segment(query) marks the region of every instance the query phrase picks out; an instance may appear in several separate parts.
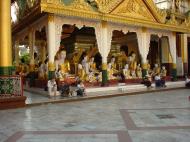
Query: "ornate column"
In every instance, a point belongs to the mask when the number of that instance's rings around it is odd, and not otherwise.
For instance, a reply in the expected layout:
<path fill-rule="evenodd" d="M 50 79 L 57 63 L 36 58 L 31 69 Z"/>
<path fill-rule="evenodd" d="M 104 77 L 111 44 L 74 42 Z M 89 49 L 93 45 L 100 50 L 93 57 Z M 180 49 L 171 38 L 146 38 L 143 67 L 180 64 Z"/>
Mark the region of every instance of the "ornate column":
<path fill-rule="evenodd" d="M 161 65 L 166 67 L 167 71 L 167 75 L 170 75 L 172 71 L 172 61 L 173 63 L 171 56 L 170 49 L 169 40 L 167 36 L 164 36 L 160 38 L 161 48 L 161 63 L 162 63 Z"/>
<path fill-rule="evenodd" d="M 43 63 L 46 59 L 46 42 L 44 40 L 41 44 L 40 51 L 40 56 L 41 54 L 40 59 L 42 62 Z"/>
<path fill-rule="evenodd" d="M 180 40 L 181 42 L 180 43 L 182 56 L 183 66 L 184 74 L 187 74 L 188 72 L 188 46 L 187 42 L 188 44 L 187 38 L 187 34 L 180 34 Z"/>
<path fill-rule="evenodd" d="M 147 56 L 149 51 L 150 43 L 150 36 L 151 36 L 149 32 L 148 32 L 146 28 L 142 28 L 141 30 L 137 32 L 138 45 L 140 54 L 141 55 L 142 73 L 142 74 L 144 78 L 147 73 Z"/>
<path fill-rule="evenodd" d="M 49 79 L 53 77 L 54 75 L 55 70 L 54 59 L 56 52 L 56 36 L 55 38 L 56 33 L 55 28 L 55 23 L 54 16 L 55 15 L 52 14 L 48 15 L 48 27 L 47 32 L 48 30 L 47 34 L 48 38 L 47 36 L 48 52 L 48 56 L 49 60 L 48 65 L 48 71 L 49 69 L 48 77 Z"/>
<path fill-rule="evenodd" d="M 96 37 L 97 41 L 98 49 L 102 57 L 102 86 L 106 85 L 107 81 L 108 81 L 107 70 L 107 58 L 110 51 L 111 46 L 112 34 L 112 29 L 110 25 L 107 25 L 109 24 L 105 21 L 101 21 L 103 22 L 99 23 L 95 29 Z"/>
<path fill-rule="evenodd" d="M 0 0 L 0 75 L 11 75 L 12 73 L 12 49 L 11 44 L 12 46 L 11 39 L 11 0 Z"/>
<path fill-rule="evenodd" d="M 173 78 L 173 80 L 176 80 L 177 79 L 177 75 L 176 62 L 176 33 L 174 32 L 169 35 L 169 40 L 170 50 L 172 58 L 173 63 L 172 68 L 172 74 L 171 74 Z"/>
<path fill-rule="evenodd" d="M 33 29 L 31 29 L 33 28 L 29 29 L 29 36 L 28 34 L 29 39 L 28 37 L 29 42 L 30 56 L 30 72 L 34 72 L 35 68 L 34 53 L 35 39 L 35 33 Z"/>
<path fill-rule="evenodd" d="M 0 77 L 1 81 L 0 92 L 0 97 L 1 101 L 0 105 L 0 109 L 14 108 L 23 107 L 25 106 L 25 102 L 26 98 L 23 94 L 22 81 L 20 77 L 14 77 L 10 76 L 12 73 L 12 57 L 11 28 L 11 0 L 0 0 Z M 1 76 L 5 75 L 4 76 L 4 77 Z"/>

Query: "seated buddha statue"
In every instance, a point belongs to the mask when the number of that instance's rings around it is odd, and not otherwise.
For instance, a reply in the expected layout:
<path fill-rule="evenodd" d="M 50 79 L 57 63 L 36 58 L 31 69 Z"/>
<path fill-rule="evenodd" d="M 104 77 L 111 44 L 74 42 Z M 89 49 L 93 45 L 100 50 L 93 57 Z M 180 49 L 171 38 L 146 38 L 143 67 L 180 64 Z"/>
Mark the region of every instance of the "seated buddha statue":
<path fill-rule="evenodd" d="M 152 74 L 152 70 L 148 60 L 147 61 L 147 75 L 151 75 Z"/>
<path fill-rule="evenodd" d="M 117 59 L 117 61 L 119 66 L 119 70 L 123 69 L 125 65 L 125 64 L 127 61 L 127 57 L 125 53 L 125 51 L 121 51 Z"/>
<path fill-rule="evenodd" d="M 136 58 L 136 54 L 133 52 L 132 52 L 130 57 L 129 58 L 129 68 L 131 72 L 132 78 L 136 78 L 136 71 L 137 65 Z"/>
<path fill-rule="evenodd" d="M 117 68 L 116 70 L 117 66 L 115 61 L 115 57 L 113 57 L 112 56 L 111 61 L 109 64 L 111 65 L 111 69 L 112 69 L 114 74 L 119 72 L 118 71 Z"/>
<path fill-rule="evenodd" d="M 90 72 L 97 72 L 96 63 L 94 61 L 94 57 L 91 57 L 89 63 L 89 68 Z"/>
<path fill-rule="evenodd" d="M 82 66 L 82 64 L 78 64 L 78 73 L 77 74 L 80 79 L 84 81 L 86 77 L 85 72 L 85 71 Z"/>
<path fill-rule="evenodd" d="M 116 79 L 116 76 L 115 78 L 114 73 L 111 63 L 109 63 L 108 66 L 107 70 L 108 76 L 108 80 Z"/>
<path fill-rule="evenodd" d="M 90 69 L 90 65 L 88 61 L 88 56 L 85 54 L 81 63 L 82 67 L 82 70 L 80 66 L 80 69 L 79 67 L 80 71 L 84 72 L 83 73 L 81 77 L 82 82 L 83 81 L 87 81 L 92 82 L 97 79 L 95 78 L 94 73 L 95 72 L 91 72 Z"/>
<path fill-rule="evenodd" d="M 159 68 L 158 64 L 155 64 L 154 68 L 153 69 L 152 76 L 155 76 L 156 74 L 160 74 L 160 66 Z"/>
<path fill-rule="evenodd" d="M 89 62 L 89 73 L 90 71 L 89 76 L 89 81 L 92 82 L 99 80 L 100 79 L 97 79 L 100 73 L 97 69 L 96 67 L 96 63 L 94 61 L 94 57 L 91 57 L 90 61 Z"/>
<path fill-rule="evenodd" d="M 141 64 L 138 64 L 136 70 L 136 74 L 138 78 L 142 78 L 142 69 L 140 65 Z"/>
<path fill-rule="evenodd" d="M 118 73 L 118 70 L 116 68 L 115 57 L 113 57 L 112 56 L 111 61 L 108 65 L 108 78 L 111 79 L 115 79 L 117 78 L 113 75 Z"/>
<path fill-rule="evenodd" d="M 59 52 L 61 53 L 58 54 L 58 58 L 55 62 L 56 67 L 56 71 L 60 68 L 61 73 L 65 76 L 69 74 L 70 68 L 70 63 L 65 59 L 66 57 L 66 52 L 67 51 L 63 50 Z"/>
<path fill-rule="evenodd" d="M 166 66 L 162 66 L 161 72 L 160 73 L 161 77 L 166 77 L 167 75 L 167 71 L 165 67 Z"/>
<path fill-rule="evenodd" d="M 125 77 L 125 79 L 131 79 L 132 78 L 130 74 L 129 66 L 130 65 L 126 64 L 123 70 L 123 73 Z"/>

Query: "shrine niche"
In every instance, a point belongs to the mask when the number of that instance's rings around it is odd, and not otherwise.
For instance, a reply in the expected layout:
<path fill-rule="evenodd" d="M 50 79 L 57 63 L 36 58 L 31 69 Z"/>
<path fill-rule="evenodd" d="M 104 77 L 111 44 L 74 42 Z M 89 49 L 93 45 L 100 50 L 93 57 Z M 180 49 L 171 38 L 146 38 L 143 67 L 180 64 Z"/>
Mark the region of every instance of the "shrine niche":
<path fill-rule="evenodd" d="M 151 37 L 149 51 L 147 58 L 149 63 L 151 67 L 152 68 L 153 68 L 155 64 L 161 65 L 161 49 L 159 37 L 156 35 L 151 35 Z"/>
<path fill-rule="evenodd" d="M 129 32 L 126 34 L 125 34 L 121 31 L 114 30 L 113 32 L 111 49 L 108 58 L 108 66 L 110 79 L 115 79 L 117 78 L 113 76 L 121 73 L 124 74 L 125 78 L 127 79 L 131 79 L 142 78 L 141 72 L 141 61 L 138 46 L 137 36 L 135 32 Z"/>

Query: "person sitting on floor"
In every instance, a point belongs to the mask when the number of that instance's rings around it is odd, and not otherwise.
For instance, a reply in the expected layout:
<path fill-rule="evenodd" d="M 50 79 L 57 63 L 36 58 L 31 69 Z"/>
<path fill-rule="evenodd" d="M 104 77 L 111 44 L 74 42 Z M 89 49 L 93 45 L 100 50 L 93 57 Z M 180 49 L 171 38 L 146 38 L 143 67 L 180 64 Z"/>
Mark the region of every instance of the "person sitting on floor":
<path fill-rule="evenodd" d="M 147 88 L 150 88 L 152 83 L 151 76 L 147 75 L 143 78 L 142 85 L 143 83 L 146 87 L 147 85 Z"/>
<path fill-rule="evenodd" d="M 190 80 L 186 75 L 185 86 L 188 88 L 190 88 Z"/>
<path fill-rule="evenodd" d="M 57 90 L 57 85 L 54 77 L 52 77 L 52 79 L 48 81 L 48 84 L 47 84 L 49 96 L 54 96 L 55 98 Z"/>
<path fill-rule="evenodd" d="M 165 83 L 165 79 L 163 77 L 162 79 L 159 73 L 158 72 L 155 76 L 155 86 L 158 87 L 166 87 Z"/>
<path fill-rule="evenodd" d="M 61 96 L 64 97 L 70 97 L 70 85 L 68 83 L 64 82 L 63 81 L 59 87 L 60 87 Z"/>
<path fill-rule="evenodd" d="M 77 96 L 85 96 L 86 95 L 85 91 L 85 87 L 82 81 L 80 80 L 78 80 L 77 83 L 77 89 L 76 93 L 77 91 Z"/>

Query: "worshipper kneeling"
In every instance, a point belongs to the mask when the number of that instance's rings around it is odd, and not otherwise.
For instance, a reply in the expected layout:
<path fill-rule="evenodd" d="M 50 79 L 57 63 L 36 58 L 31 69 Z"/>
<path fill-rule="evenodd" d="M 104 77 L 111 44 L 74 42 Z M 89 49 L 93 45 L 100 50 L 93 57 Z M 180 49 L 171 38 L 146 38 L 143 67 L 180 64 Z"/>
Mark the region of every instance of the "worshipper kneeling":
<path fill-rule="evenodd" d="M 165 83 L 165 79 L 160 77 L 160 74 L 156 74 L 155 77 L 155 87 L 166 87 Z"/>
<path fill-rule="evenodd" d="M 142 85 L 143 83 L 146 87 L 147 85 L 147 88 L 150 88 L 152 83 L 151 76 L 147 75 L 146 75 L 143 80 Z"/>
<path fill-rule="evenodd" d="M 185 86 L 188 88 L 190 88 L 190 80 L 186 75 Z"/>
<path fill-rule="evenodd" d="M 84 85 L 82 81 L 80 80 L 78 81 L 77 82 L 77 89 L 76 93 L 77 91 L 77 96 L 85 96 L 86 94 Z"/>
<path fill-rule="evenodd" d="M 48 89 L 49 96 L 54 96 L 55 98 L 57 91 L 57 85 L 55 79 L 56 78 L 51 78 L 53 79 L 49 80 L 47 85 Z"/>
<path fill-rule="evenodd" d="M 60 92 L 62 97 L 70 97 L 71 96 L 70 91 L 70 85 L 65 82 L 61 82 L 63 83 L 60 85 Z"/>

